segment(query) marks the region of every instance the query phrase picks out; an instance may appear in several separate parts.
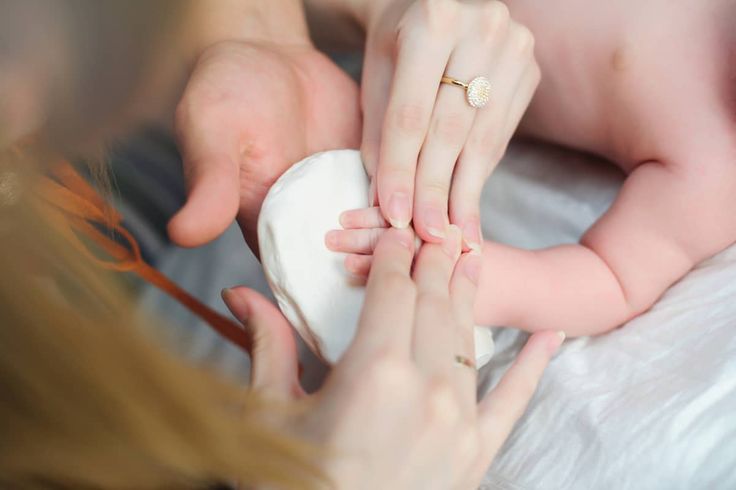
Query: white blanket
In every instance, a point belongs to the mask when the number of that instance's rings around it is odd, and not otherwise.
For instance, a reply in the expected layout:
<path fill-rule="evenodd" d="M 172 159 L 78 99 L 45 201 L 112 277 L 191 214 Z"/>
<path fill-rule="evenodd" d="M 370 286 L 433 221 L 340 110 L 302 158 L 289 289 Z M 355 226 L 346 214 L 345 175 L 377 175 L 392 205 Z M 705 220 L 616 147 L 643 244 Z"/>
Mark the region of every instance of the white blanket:
<path fill-rule="evenodd" d="M 606 336 L 568 341 L 550 366 L 529 409 L 493 465 L 482 489 L 736 489 L 736 246 L 702 264 L 677 284 L 648 312 Z M 505 164 L 491 179 L 484 196 L 485 236 L 522 247 L 537 248 L 576 240 L 612 201 L 623 177 L 616 170 L 584 157 L 544 146 L 514 146 Z M 484 388 L 496 382 L 527 336 L 515 330 L 499 330 L 496 334 L 497 355 L 485 371 Z"/>

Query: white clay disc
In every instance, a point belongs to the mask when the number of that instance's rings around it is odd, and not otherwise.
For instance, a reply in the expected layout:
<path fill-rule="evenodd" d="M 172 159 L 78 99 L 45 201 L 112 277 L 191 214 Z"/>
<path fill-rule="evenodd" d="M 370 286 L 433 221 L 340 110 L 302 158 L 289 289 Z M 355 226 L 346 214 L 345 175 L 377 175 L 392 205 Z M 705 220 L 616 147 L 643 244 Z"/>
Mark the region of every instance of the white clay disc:
<path fill-rule="evenodd" d="M 369 183 L 358 150 L 340 150 L 316 154 L 291 167 L 271 188 L 263 204 L 259 219 L 258 230 L 260 254 L 266 277 L 282 311 L 312 350 L 325 361 L 334 364 L 343 354 L 354 337 L 364 298 L 364 284 L 346 271 L 343 263 L 344 255 L 328 250 L 324 244 L 327 231 L 340 228 L 339 217 L 343 211 L 367 207 Z M 475 327 L 476 363 L 479 368 L 490 360 L 494 347 L 490 329 Z"/>

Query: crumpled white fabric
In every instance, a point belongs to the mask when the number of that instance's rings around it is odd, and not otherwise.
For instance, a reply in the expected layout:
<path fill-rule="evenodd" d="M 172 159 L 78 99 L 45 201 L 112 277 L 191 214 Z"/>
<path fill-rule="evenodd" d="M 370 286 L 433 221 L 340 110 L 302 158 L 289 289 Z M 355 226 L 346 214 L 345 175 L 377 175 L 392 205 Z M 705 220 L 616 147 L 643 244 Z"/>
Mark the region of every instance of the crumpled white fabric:
<path fill-rule="evenodd" d="M 736 488 L 736 246 L 703 263 L 672 287 L 651 310 L 604 337 L 568 340 L 547 371 L 528 410 L 488 472 L 482 489 L 717 489 Z M 541 145 L 513 146 L 505 162 L 492 177 L 484 192 L 484 236 L 529 249 L 575 241 L 610 204 L 624 177 L 614 169 L 584 156 Z M 526 334 L 510 329 L 498 329 L 495 336 L 497 353 L 485 370 L 481 392 L 496 382 L 526 339 Z"/>

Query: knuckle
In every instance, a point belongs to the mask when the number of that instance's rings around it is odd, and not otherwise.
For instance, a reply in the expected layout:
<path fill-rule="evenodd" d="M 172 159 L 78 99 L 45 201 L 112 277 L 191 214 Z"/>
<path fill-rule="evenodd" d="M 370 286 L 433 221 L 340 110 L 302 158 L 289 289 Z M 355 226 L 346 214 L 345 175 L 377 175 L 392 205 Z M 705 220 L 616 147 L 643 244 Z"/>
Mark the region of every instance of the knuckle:
<path fill-rule="evenodd" d="M 466 145 L 467 153 L 470 153 L 474 155 L 485 155 L 489 153 L 494 144 L 496 139 L 496 135 L 495 131 L 487 130 L 488 129 L 476 132 L 469 137 Z"/>
<path fill-rule="evenodd" d="M 518 51 L 524 54 L 531 54 L 534 52 L 535 40 L 534 36 L 530 29 L 523 25 L 519 24 L 515 24 L 512 33 L 512 43 Z"/>
<path fill-rule="evenodd" d="M 421 4 L 428 31 L 432 34 L 443 36 L 443 37 L 455 32 L 458 24 L 458 17 L 460 14 L 460 3 L 455 0 L 422 0 Z"/>
<path fill-rule="evenodd" d="M 468 125 L 466 115 L 460 112 L 449 112 L 449 113 L 438 115 L 434 120 L 431 129 L 431 135 L 435 137 L 442 143 L 448 146 L 455 147 L 461 147 L 467 137 Z"/>
<path fill-rule="evenodd" d="M 365 374 L 365 378 L 364 382 L 369 386 L 381 391 L 384 391 L 392 387 L 396 387 L 411 386 L 415 385 L 415 371 L 410 363 L 398 358 L 392 353 L 388 352 L 384 352 L 377 355 L 372 361 Z M 362 389 L 366 389 L 365 385 Z"/>
<path fill-rule="evenodd" d="M 446 204 L 450 189 L 450 182 L 432 178 L 433 179 L 423 180 L 417 190 L 418 198 L 424 201 Z"/>
<path fill-rule="evenodd" d="M 443 290 L 445 288 L 422 290 L 417 296 L 416 301 L 418 306 L 434 314 L 431 316 L 439 320 L 446 319 L 449 315 L 448 292 Z"/>
<path fill-rule="evenodd" d="M 476 427 L 470 424 L 463 424 L 462 428 L 458 430 L 457 448 L 459 460 L 462 461 L 474 460 L 480 452 L 482 445 L 481 437 Z"/>
<path fill-rule="evenodd" d="M 400 131 L 405 134 L 412 135 L 421 135 L 425 127 L 427 116 L 427 110 L 419 104 L 405 103 L 391 110 L 389 116 L 389 124 L 391 128 Z"/>
<path fill-rule="evenodd" d="M 435 427 L 440 429 L 444 428 L 447 429 L 455 427 L 461 421 L 461 408 L 454 389 L 450 382 L 444 379 L 435 379 L 429 386 L 427 390 L 426 413 L 428 421 Z"/>
<path fill-rule="evenodd" d="M 484 13 L 486 20 L 490 26 L 497 27 L 508 24 L 510 17 L 510 12 L 505 3 L 497 0 L 487 2 L 484 6 Z"/>

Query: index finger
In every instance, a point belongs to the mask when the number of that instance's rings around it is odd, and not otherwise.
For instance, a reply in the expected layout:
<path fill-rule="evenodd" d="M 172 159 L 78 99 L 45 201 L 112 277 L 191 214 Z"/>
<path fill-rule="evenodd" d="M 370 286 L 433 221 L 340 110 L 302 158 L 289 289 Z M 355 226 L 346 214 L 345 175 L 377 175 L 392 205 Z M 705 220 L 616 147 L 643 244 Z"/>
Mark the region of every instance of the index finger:
<path fill-rule="evenodd" d="M 371 354 L 377 352 L 390 352 L 408 356 L 413 332 L 414 307 L 416 292 L 411 276 L 411 266 L 414 254 L 414 233 L 408 229 L 390 229 L 381 237 L 376 248 L 366 290 L 366 298 L 361 314 L 355 339 L 349 350 Z"/>
<path fill-rule="evenodd" d="M 445 69 L 452 45 L 445 40 L 418 30 L 403 34 L 400 39 L 393 82 L 382 130 L 377 173 L 377 187 L 380 205 L 385 217 L 396 228 L 407 228 L 412 218 L 415 174 L 420 150 L 426 135 L 439 86 L 439 82 Z"/>

